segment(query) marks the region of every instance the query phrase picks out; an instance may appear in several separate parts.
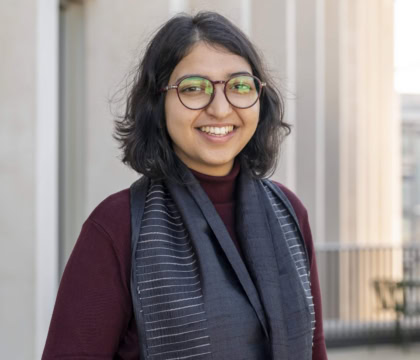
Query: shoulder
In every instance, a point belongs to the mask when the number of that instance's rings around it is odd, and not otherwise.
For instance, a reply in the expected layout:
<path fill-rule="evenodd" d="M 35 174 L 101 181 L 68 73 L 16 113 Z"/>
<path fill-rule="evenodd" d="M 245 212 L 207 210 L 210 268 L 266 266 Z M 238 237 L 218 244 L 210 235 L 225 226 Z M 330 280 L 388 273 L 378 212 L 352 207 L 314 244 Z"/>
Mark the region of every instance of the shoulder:
<path fill-rule="evenodd" d="M 111 231 L 115 228 L 121 228 L 122 225 L 129 225 L 130 221 L 130 193 L 129 189 L 125 189 L 109 196 L 105 199 L 93 210 L 88 219 L 89 220 L 98 224 L 107 229 Z"/>
<path fill-rule="evenodd" d="M 105 199 L 95 208 L 87 219 L 86 223 L 93 223 L 111 242 L 112 246 L 120 259 L 129 256 L 131 243 L 131 228 L 130 205 L 130 191 L 128 188 L 111 195 Z"/>
<path fill-rule="evenodd" d="M 125 189 L 108 197 L 104 200 L 96 207 L 83 224 L 81 231 L 66 265 L 62 280 L 62 286 L 78 285 L 79 281 L 83 282 L 90 281 L 98 288 L 107 282 L 104 279 L 114 277 L 120 280 L 123 287 L 129 293 L 131 258 L 131 229 L 129 195 L 129 189 Z M 89 284 L 88 288 L 92 288 Z"/>
<path fill-rule="evenodd" d="M 294 192 L 293 192 L 284 185 L 272 180 L 269 180 L 274 184 L 280 188 L 287 197 L 291 204 L 296 214 L 301 230 L 308 252 L 311 263 L 313 258 L 314 248 L 313 241 L 309 222 L 308 213 L 305 207 L 301 201 Z"/>
<path fill-rule="evenodd" d="M 284 185 L 275 181 L 271 180 L 270 181 L 283 191 L 283 192 L 287 197 L 294 209 L 299 220 L 303 218 L 307 217 L 307 211 L 305 207 L 301 201 L 297 196 L 297 195 Z"/>

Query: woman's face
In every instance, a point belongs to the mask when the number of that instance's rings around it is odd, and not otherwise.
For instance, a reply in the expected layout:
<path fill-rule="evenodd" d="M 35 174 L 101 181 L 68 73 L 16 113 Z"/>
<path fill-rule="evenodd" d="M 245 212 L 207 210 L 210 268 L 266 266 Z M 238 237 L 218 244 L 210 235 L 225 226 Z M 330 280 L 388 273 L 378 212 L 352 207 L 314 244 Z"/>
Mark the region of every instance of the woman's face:
<path fill-rule="evenodd" d="M 171 90 L 166 93 L 165 104 L 166 125 L 173 144 L 174 151 L 184 164 L 190 168 L 204 174 L 216 176 L 226 175 L 230 172 L 235 158 L 250 140 L 256 130 L 259 117 L 259 101 L 251 107 L 246 109 L 239 109 L 232 106 L 227 100 L 223 91 L 224 84 L 215 84 L 215 97 L 208 107 L 200 110 L 191 110 L 185 107 L 180 101 L 175 90 Z M 234 73 L 252 73 L 250 65 L 244 58 L 229 52 L 225 49 L 220 47 L 215 48 L 200 42 L 196 44 L 188 54 L 176 66 L 169 79 L 169 85 L 175 84 L 177 80 L 186 75 L 200 75 L 214 81 L 219 80 L 226 80 Z"/>

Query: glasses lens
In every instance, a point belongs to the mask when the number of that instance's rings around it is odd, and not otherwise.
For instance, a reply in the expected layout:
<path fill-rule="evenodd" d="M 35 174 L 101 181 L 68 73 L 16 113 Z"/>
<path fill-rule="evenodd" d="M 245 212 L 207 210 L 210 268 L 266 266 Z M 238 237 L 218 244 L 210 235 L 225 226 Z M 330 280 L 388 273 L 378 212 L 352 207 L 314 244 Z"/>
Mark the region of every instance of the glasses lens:
<path fill-rule="evenodd" d="M 260 91 L 260 85 L 259 81 L 255 78 L 251 76 L 243 75 L 230 79 L 226 85 L 226 95 L 230 103 L 234 106 L 240 108 L 246 108 L 252 106 L 258 99 Z"/>
<path fill-rule="evenodd" d="M 212 83 L 208 80 L 204 78 L 198 77 L 188 77 L 180 82 L 178 86 L 178 92 L 181 102 L 187 107 L 193 109 L 199 109 L 204 107 L 208 105 L 211 99 L 214 89 Z"/>

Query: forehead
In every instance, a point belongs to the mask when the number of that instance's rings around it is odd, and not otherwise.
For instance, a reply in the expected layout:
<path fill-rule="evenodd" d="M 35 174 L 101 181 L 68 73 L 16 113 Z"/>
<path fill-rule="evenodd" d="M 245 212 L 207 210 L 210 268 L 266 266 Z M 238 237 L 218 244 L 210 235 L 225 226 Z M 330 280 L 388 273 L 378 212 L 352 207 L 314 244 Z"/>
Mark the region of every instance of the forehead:
<path fill-rule="evenodd" d="M 248 72 L 252 74 L 252 70 L 250 64 L 242 57 L 232 53 L 220 46 L 213 46 L 200 42 L 193 46 L 189 53 L 178 63 L 171 74 L 170 81 L 173 81 L 183 76 L 190 74 L 194 74 L 206 76 L 213 80 L 221 80 L 227 78 L 231 74 L 239 72 Z"/>

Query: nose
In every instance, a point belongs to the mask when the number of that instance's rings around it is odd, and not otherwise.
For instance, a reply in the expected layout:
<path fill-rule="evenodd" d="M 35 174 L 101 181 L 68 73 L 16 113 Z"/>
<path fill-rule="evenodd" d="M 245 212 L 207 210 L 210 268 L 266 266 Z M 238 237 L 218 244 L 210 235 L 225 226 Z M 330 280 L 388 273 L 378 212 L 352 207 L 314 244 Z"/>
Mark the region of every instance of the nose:
<path fill-rule="evenodd" d="M 212 101 L 206 109 L 206 112 L 210 115 L 216 118 L 223 118 L 230 114 L 232 107 L 230 103 L 228 102 L 224 93 L 224 84 L 216 84 L 214 88 L 215 93 Z"/>

